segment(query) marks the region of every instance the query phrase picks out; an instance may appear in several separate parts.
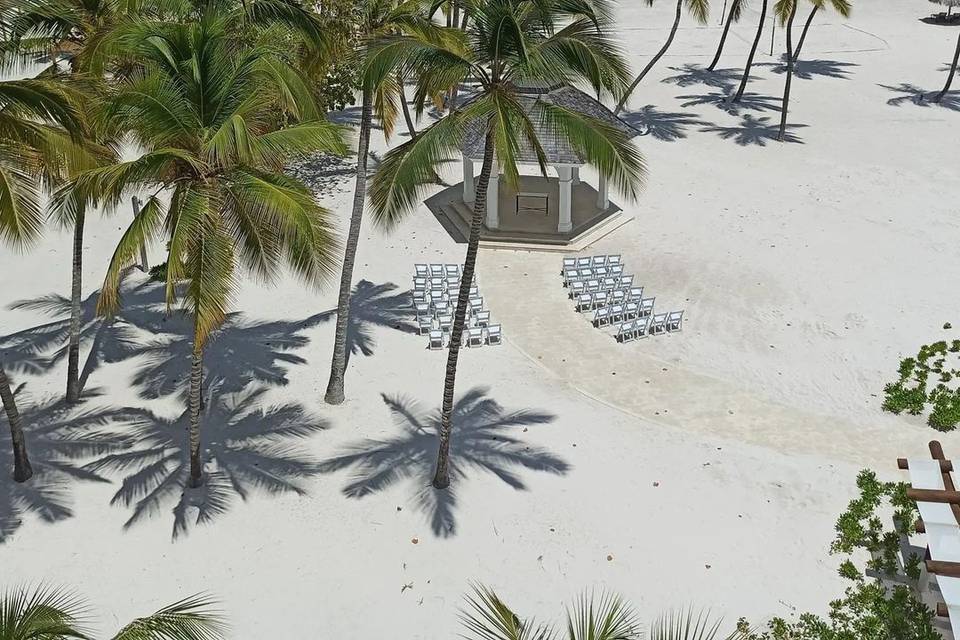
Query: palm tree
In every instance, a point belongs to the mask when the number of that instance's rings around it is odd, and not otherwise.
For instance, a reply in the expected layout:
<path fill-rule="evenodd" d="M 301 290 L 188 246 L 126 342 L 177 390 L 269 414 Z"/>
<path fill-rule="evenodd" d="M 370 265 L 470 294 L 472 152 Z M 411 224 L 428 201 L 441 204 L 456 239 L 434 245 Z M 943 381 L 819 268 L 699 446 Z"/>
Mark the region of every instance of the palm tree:
<path fill-rule="evenodd" d="M 40 194 L 61 172 L 66 164 L 82 155 L 79 144 L 70 135 L 78 136 L 81 129 L 79 114 L 75 108 L 76 100 L 67 89 L 47 80 L 29 79 L 0 82 L 0 239 L 21 250 L 26 249 L 40 235 L 44 222 Z M 19 413 L 10 381 L 3 367 L 3 359 L 0 353 L 0 396 L 10 426 L 14 457 L 14 481 L 25 482 L 32 474 Z"/>
<path fill-rule="evenodd" d="M 739 102 L 743 95 L 748 82 L 753 62 L 762 34 L 768 4 L 768 0 L 762 0 L 762 2 L 757 29 L 738 89 L 736 93 L 730 101 L 733 103 Z"/>
<path fill-rule="evenodd" d="M 813 7 L 805 23 L 793 56 L 794 61 L 798 60 L 810 26 L 816 14 L 821 10 L 827 7 L 827 0 L 811 0 Z M 829 5 L 843 17 L 847 18 L 851 15 L 852 5 L 848 0 L 829 0 Z"/>
<path fill-rule="evenodd" d="M 203 479 L 200 444 L 202 362 L 205 342 L 223 323 L 233 290 L 238 263 L 263 280 L 273 280 L 283 260 L 308 283 L 317 284 L 333 273 L 335 242 L 326 212 L 303 184 L 282 174 L 283 164 L 292 157 L 321 151 L 342 154 L 346 152 L 340 129 L 322 119 L 303 75 L 254 38 L 239 40 L 228 31 L 229 19 L 212 7 L 198 21 L 175 24 L 153 23 L 134 24 L 118 32 L 116 46 L 126 52 L 144 70 L 121 79 L 104 105 L 102 117 L 118 131 L 130 135 L 145 151 L 140 158 L 86 171 L 58 192 L 56 207 L 68 208 L 94 201 L 116 207 L 129 187 L 149 188 L 153 192 L 121 238 L 110 262 L 98 302 L 98 312 L 108 316 L 118 311 L 120 276 L 147 240 L 164 232 L 167 249 L 166 301 L 172 307 L 183 288 L 183 304 L 194 319 L 188 400 L 191 486 L 199 486 Z M 169 206 L 165 205 L 161 193 L 169 195 Z"/>
<path fill-rule="evenodd" d="M 624 93 L 617 105 L 615 113 L 620 113 L 634 90 L 648 73 L 665 54 L 671 45 L 678 29 L 684 4 L 699 24 L 706 25 L 709 14 L 709 0 L 677 0 L 674 20 L 666 42 L 635 78 Z M 648 6 L 652 6 L 655 0 L 644 0 Z"/>
<path fill-rule="evenodd" d="M 0 594 L 0 638 L 63 640 L 70 638 L 89 640 L 86 622 L 87 608 L 81 599 L 67 591 L 40 586 L 33 589 L 15 588 Z M 112 640 L 167 640 L 174 638 L 181 640 L 216 640 L 225 638 L 225 624 L 220 613 L 213 608 L 216 603 L 205 595 L 194 595 L 168 606 L 148 616 L 135 619 L 112 636 Z"/>
<path fill-rule="evenodd" d="M 383 123 L 387 136 L 392 132 L 397 113 L 396 104 L 399 97 L 412 138 L 417 136 L 409 115 L 403 88 L 403 68 L 398 68 L 395 74 L 384 78 L 375 86 L 365 85 L 361 91 L 361 108 L 357 154 L 357 169 L 354 196 L 342 266 L 337 311 L 334 345 L 329 378 L 324 400 L 331 405 L 343 403 L 347 355 L 347 341 L 353 273 L 366 195 L 369 140 L 374 108 Z M 420 4 L 418 0 L 409 0 L 398 4 L 396 0 L 364 0 L 361 4 L 358 28 L 361 34 L 362 46 L 368 46 L 386 36 L 411 30 L 425 35 L 430 29 L 429 22 L 420 15 Z"/>
<path fill-rule="evenodd" d="M 376 221 L 388 229 L 413 208 L 434 179 L 437 167 L 462 149 L 467 135 L 483 140 L 483 163 L 476 185 L 476 195 L 448 353 L 441 408 L 438 454 L 433 486 L 441 490 L 449 485 L 449 456 L 457 366 L 470 289 L 474 276 L 489 179 L 495 164 L 503 171 L 508 185 L 518 185 L 517 157 L 522 146 L 531 149 L 537 158 L 541 172 L 546 176 L 546 156 L 538 136 L 538 127 L 565 140 L 630 198 L 636 197 L 644 172 L 642 158 L 622 132 L 594 118 L 538 100 L 528 109 L 520 100 L 521 84 L 588 83 L 599 96 L 604 90 L 618 98 L 629 76 L 624 60 L 607 33 L 609 18 L 604 3 L 568 2 L 564 0 L 472 0 L 460 4 L 471 18 L 466 31 L 442 28 L 433 40 L 410 36 L 387 37 L 369 54 L 364 73 L 364 85 L 375 86 L 401 64 L 410 64 L 418 75 L 416 94 L 417 110 L 422 111 L 426 98 L 437 98 L 470 77 L 478 86 L 466 103 L 386 154 L 371 181 L 371 202 Z"/>
<path fill-rule="evenodd" d="M 786 130 L 791 86 L 795 61 L 792 40 L 792 30 L 797 11 L 798 0 L 777 0 L 775 7 L 775 14 L 780 20 L 782 25 L 786 24 L 786 44 L 787 48 L 786 59 L 786 72 L 784 90 L 781 108 L 781 116 L 777 140 L 783 143 Z"/>
<path fill-rule="evenodd" d="M 948 92 L 950 90 L 960 59 L 960 34 L 958 34 L 957 44 L 947 79 L 945 86 L 932 100 L 934 103 L 939 103 Z"/>
<path fill-rule="evenodd" d="M 744 9 L 746 5 L 746 0 L 732 0 L 722 33 L 715 56 L 707 69 L 713 71 L 718 63 L 730 28 L 731 24 L 740 20 Z"/>
<path fill-rule="evenodd" d="M 581 595 L 567 611 L 565 623 L 559 633 L 554 626 L 519 617 L 492 589 L 481 586 L 473 586 L 473 595 L 466 596 L 467 608 L 460 616 L 469 640 L 593 640 L 642 640 L 645 636 L 636 611 L 618 595 L 607 593 Z M 651 640 L 714 640 L 718 637 L 721 621 L 714 621 L 705 613 L 698 613 L 688 610 L 667 613 L 657 618 L 651 626 L 648 636 Z M 726 636 L 726 640 L 748 640 L 748 632 L 737 630 Z"/>

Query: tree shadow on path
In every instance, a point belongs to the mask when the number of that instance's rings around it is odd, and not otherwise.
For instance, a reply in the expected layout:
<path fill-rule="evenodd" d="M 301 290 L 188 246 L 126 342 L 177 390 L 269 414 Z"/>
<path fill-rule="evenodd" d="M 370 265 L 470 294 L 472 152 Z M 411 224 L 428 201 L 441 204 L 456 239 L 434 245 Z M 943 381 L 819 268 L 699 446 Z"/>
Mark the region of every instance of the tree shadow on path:
<path fill-rule="evenodd" d="M 850 69 L 859 66 L 858 64 L 831 60 L 817 59 L 802 59 L 794 62 L 794 77 L 799 79 L 810 80 L 816 77 L 825 77 L 841 79 L 850 79 Z M 787 73 L 787 65 L 786 54 L 783 53 L 779 62 L 768 62 L 756 63 L 756 66 L 769 67 L 773 73 L 782 75 Z"/>
<path fill-rule="evenodd" d="M 0 545 L 18 530 L 26 516 L 32 515 L 47 523 L 56 523 L 72 516 L 70 488 L 77 481 L 108 483 L 107 479 L 92 470 L 84 468 L 82 462 L 93 457 L 119 451 L 129 446 L 132 441 L 130 435 L 108 428 L 114 424 L 124 421 L 129 417 L 128 410 L 86 407 L 82 405 L 69 405 L 61 399 L 21 406 L 25 439 L 34 475 L 26 482 L 19 483 L 12 481 L 13 453 L 10 437 L 0 438 Z"/>
<path fill-rule="evenodd" d="M 692 127 L 701 127 L 713 124 L 701 119 L 695 114 L 687 112 L 669 112 L 661 111 L 650 104 L 638 111 L 625 112 L 621 118 L 644 135 L 651 135 L 654 139 L 666 142 L 671 142 L 686 138 L 688 129 Z"/>
<path fill-rule="evenodd" d="M 429 519 L 433 533 L 441 538 L 456 535 L 457 485 L 467 481 L 473 472 L 491 473 L 515 490 L 527 490 L 519 471 L 526 470 L 565 475 L 571 467 L 566 461 L 545 449 L 527 444 L 514 434 L 529 425 L 546 424 L 556 419 L 553 414 L 532 410 L 506 411 L 496 401 L 487 396 L 488 388 L 474 387 L 455 402 L 450 456 L 451 468 L 451 486 L 439 492 L 430 485 L 437 453 L 437 434 L 440 422 L 439 410 L 425 411 L 413 400 L 401 397 L 381 396 L 403 433 L 385 440 L 364 440 L 347 447 L 341 454 L 322 462 L 320 469 L 328 473 L 350 468 L 354 472 L 342 492 L 348 497 L 358 499 L 381 491 L 405 479 L 418 488 L 413 498 L 418 509 Z"/>
<path fill-rule="evenodd" d="M 231 508 L 238 496 L 244 502 L 255 493 L 305 495 L 306 491 L 300 481 L 319 472 L 317 462 L 302 449 L 304 441 L 327 427 L 327 423 L 294 402 L 271 406 L 264 405 L 265 388 L 249 389 L 236 393 L 220 394 L 218 382 L 211 382 L 202 417 L 201 438 L 205 477 L 204 485 L 195 489 L 187 488 L 189 469 L 188 412 L 170 420 L 147 410 L 131 410 L 130 438 L 137 444 L 135 449 L 104 455 L 82 467 L 89 473 L 122 476 L 122 483 L 110 503 L 131 509 L 131 515 L 124 525 L 126 529 L 146 519 L 169 511 L 173 516 L 172 538 L 177 539 L 195 525 L 208 524 Z"/>
<path fill-rule="evenodd" d="M 880 84 L 879 86 L 890 91 L 903 94 L 887 100 L 887 105 L 899 107 L 907 103 L 911 103 L 916 106 L 927 108 L 938 107 L 954 111 L 960 111 L 960 90 L 953 90 L 946 93 L 939 103 L 932 102 L 931 98 L 935 97 L 940 91 L 928 91 L 909 83 L 901 83 L 897 85 L 888 85 Z"/>
<path fill-rule="evenodd" d="M 715 126 L 704 128 L 704 132 L 717 133 L 722 139 L 732 140 L 741 146 L 766 146 L 767 142 L 777 141 L 779 130 L 779 122 L 771 123 L 770 118 L 765 116 L 755 117 L 749 114 L 744 114 L 739 125 L 727 127 Z M 803 144 L 803 140 L 791 130 L 806 127 L 805 124 L 788 124 L 785 131 L 784 142 Z"/>
<path fill-rule="evenodd" d="M 697 64 L 685 64 L 681 66 L 672 66 L 668 68 L 679 73 L 677 75 L 666 77 L 661 82 L 676 85 L 680 87 L 687 87 L 700 85 L 720 89 L 726 92 L 737 85 L 741 81 L 743 69 L 727 68 L 710 70 Z M 751 80 L 756 78 L 751 76 Z"/>
<path fill-rule="evenodd" d="M 686 108 L 691 106 L 710 105 L 728 113 L 737 116 L 746 111 L 756 111 L 760 112 L 771 111 L 779 111 L 782 103 L 781 97 L 767 96 L 747 91 L 742 95 L 740 101 L 734 103 L 729 100 L 734 92 L 731 88 L 729 91 L 719 90 L 701 94 L 682 95 L 676 98 L 685 101 L 680 104 Z"/>

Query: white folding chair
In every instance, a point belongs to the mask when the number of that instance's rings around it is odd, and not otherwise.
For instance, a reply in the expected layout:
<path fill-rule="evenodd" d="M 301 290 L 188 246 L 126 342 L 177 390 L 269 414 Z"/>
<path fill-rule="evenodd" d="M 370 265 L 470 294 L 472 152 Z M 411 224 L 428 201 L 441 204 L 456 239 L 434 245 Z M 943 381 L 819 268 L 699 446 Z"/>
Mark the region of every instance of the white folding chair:
<path fill-rule="evenodd" d="M 595 294 L 593 300 L 593 307 L 596 308 L 600 307 L 607 306 L 608 302 L 608 294 L 605 292 L 600 292 Z"/>
<path fill-rule="evenodd" d="M 620 254 L 612 254 L 607 256 L 606 264 L 609 266 L 615 266 L 622 265 L 621 256 Z"/>
<path fill-rule="evenodd" d="M 430 304 L 426 302 L 415 303 L 415 313 L 418 318 L 425 317 L 430 317 L 431 313 Z"/>
<path fill-rule="evenodd" d="M 429 342 L 428 347 L 431 349 L 442 349 L 444 345 L 444 333 L 440 330 L 431 330 L 429 333 Z"/>
<path fill-rule="evenodd" d="M 468 329 L 467 344 L 468 347 L 476 347 L 483 346 L 484 342 L 483 329 L 479 327 Z"/>
<path fill-rule="evenodd" d="M 634 321 L 635 335 L 638 339 L 646 337 L 650 332 L 651 323 L 649 318 L 639 318 Z"/>
<path fill-rule="evenodd" d="M 598 293 L 601 289 L 601 285 L 600 281 L 595 279 L 591 279 L 586 282 L 586 291 L 590 293 Z"/>
<path fill-rule="evenodd" d="M 651 297 L 647 298 L 642 298 L 639 303 L 638 313 L 638 317 L 645 317 L 651 315 L 653 312 L 655 301 L 655 297 Z"/>
<path fill-rule="evenodd" d="M 622 275 L 619 279 L 619 286 L 626 289 L 629 289 L 633 287 L 634 276 L 632 274 L 628 275 Z"/>
<path fill-rule="evenodd" d="M 469 299 L 469 304 L 471 309 L 476 312 L 482 310 L 483 306 L 483 298 L 478 296 L 474 296 Z"/>
<path fill-rule="evenodd" d="M 613 278 L 607 277 L 602 279 L 602 283 L 601 288 L 605 291 L 613 291 L 617 286 L 617 281 Z"/>
<path fill-rule="evenodd" d="M 414 286 L 414 290 L 426 290 L 427 286 L 427 278 L 422 276 L 416 276 L 413 280 Z"/>
<path fill-rule="evenodd" d="M 477 312 L 473 315 L 478 326 L 483 327 L 487 327 L 490 322 L 490 310 L 482 310 Z"/>
<path fill-rule="evenodd" d="M 570 284 L 568 297 L 573 298 L 586 291 L 585 283 L 581 281 L 577 281 L 575 282 L 571 282 Z"/>
<path fill-rule="evenodd" d="M 624 304 L 627 300 L 627 295 L 625 291 L 621 289 L 617 289 L 612 291 L 610 295 L 610 300 L 612 304 Z"/>
<path fill-rule="evenodd" d="M 563 257 L 563 264 L 561 273 L 563 273 L 570 269 L 575 269 L 576 267 L 577 261 L 575 257 Z"/>
<path fill-rule="evenodd" d="M 453 318 L 452 314 L 446 313 L 438 316 L 438 323 L 441 330 L 445 333 L 449 333 L 451 329 L 453 321 Z"/>
<path fill-rule="evenodd" d="M 610 323 L 610 307 L 600 307 L 595 310 L 592 324 L 596 327 L 600 327 Z"/>
<path fill-rule="evenodd" d="M 498 345 L 502 343 L 501 324 L 495 324 L 491 325 L 487 328 L 487 345 Z"/>
<path fill-rule="evenodd" d="M 578 269 L 585 268 L 589 268 L 592 262 L 590 257 L 579 257 L 576 264 Z"/>
<path fill-rule="evenodd" d="M 669 312 L 666 321 L 665 329 L 669 332 L 682 330 L 683 310 L 678 311 L 673 311 Z"/>
<path fill-rule="evenodd" d="M 624 304 L 613 304 L 609 307 L 610 321 L 611 323 L 622 322 L 624 319 Z"/>
<path fill-rule="evenodd" d="M 635 301 L 639 302 L 643 296 L 644 287 L 630 287 L 628 297 L 630 301 Z"/>
<path fill-rule="evenodd" d="M 617 264 L 615 265 L 608 265 L 608 276 L 618 278 L 623 275 L 624 269 L 622 264 Z"/>
<path fill-rule="evenodd" d="M 430 269 L 430 276 L 440 278 L 444 276 L 444 268 L 442 264 L 438 264 L 434 263 L 429 265 Z"/>
<path fill-rule="evenodd" d="M 576 311 L 583 311 L 591 309 L 593 306 L 593 294 L 588 292 L 584 292 L 577 295 L 576 300 Z"/>
<path fill-rule="evenodd" d="M 629 301 L 624 305 L 623 318 L 625 320 L 632 320 L 638 318 L 638 314 L 639 302 Z"/>
<path fill-rule="evenodd" d="M 596 255 L 591 257 L 591 266 L 594 267 L 602 266 L 606 265 L 607 259 L 607 255 Z"/>
<path fill-rule="evenodd" d="M 418 318 L 418 331 L 419 335 L 424 335 L 428 333 L 433 330 L 433 319 L 428 316 Z"/>
<path fill-rule="evenodd" d="M 459 279 L 460 275 L 460 266 L 457 264 L 446 264 L 444 267 L 446 276 L 449 278 L 452 277 Z"/>
<path fill-rule="evenodd" d="M 421 277 L 425 277 L 429 276 L 429 267 L 425 264 L 415 264 L 415 275 Z"/>
<path fill-rule="evenodd" d="M 450 303 L 444 300 L 438 300 L 433 303 L 434 312 L 438 316 L 449 313 L 451 311 L 451 307 Z"/>
<path fill-rule="evenodd" d="M 664 332 L 666 329 L 667 313 L 658 313 L 653 315 L 648 331 L 652 335 L 658 334 Z"/>
<path fill-rule="evenodd" d="M 568 286 L 575 281 L 579 280 L 579 274 L 577 268 L 570 268 L 563 271 L 563 285 Z"/>
<path fill-rule="evenodd" d="M 615 337 L 616 341 L 623 343 L 635 339 L 636 335 L 635 323 L 633 320 L 628 322 L 624 322 L 619 325 Z"/>

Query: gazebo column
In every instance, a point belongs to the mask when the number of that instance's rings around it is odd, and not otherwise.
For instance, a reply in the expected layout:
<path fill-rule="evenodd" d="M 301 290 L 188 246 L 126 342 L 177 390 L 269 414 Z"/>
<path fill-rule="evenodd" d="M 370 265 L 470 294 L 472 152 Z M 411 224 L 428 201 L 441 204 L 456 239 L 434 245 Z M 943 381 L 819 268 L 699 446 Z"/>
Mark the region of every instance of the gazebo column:
<path fill-rule="evenodd" d="M 598 209 L 605 211 L 609 207 L 609 203 L 607 179 L 605 175 L 601 174 L 599 178 L 598 189 L 598 194 L 597 205 Z"/>
<path fill-rule="evenodd" d="M 573 166 L 572 169 L 572 185 L 577 186 L 580 182 L 580 177 L 579 166 Z"/>
<path fill-rule="evenodd" d="M 475 188 L 473 170 L 474 172 L 473 160 L 464 154 L 463 159 L 463 201 L 466 203 L 473 203 L 475 199 Z"/>
<path fill-rule="evenodd" d="M 499 214 L 498 210 L 499 204 L 499 173 L 495 162 L 490 175 L 487 189 L 486 212 L 486 219 L 485 224 L 488 229 L 495 230 L 499 228 Z"/>
<path fill-rule="evenodd" d="M 558 232 L 563 233 L 572 231 L 572 178 L 573 168 L 569 166 L 556 166 L 559 178 L 559 217 Z"/>

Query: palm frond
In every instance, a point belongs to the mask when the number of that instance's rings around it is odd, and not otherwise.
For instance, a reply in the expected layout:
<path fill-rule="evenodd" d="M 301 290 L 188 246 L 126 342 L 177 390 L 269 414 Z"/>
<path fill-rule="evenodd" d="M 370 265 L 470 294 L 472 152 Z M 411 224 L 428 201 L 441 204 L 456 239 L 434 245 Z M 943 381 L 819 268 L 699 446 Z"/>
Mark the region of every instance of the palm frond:
<path fill-rule="evenodd" d="M 63 589 L 40 586 L 32 588 L 22 586 L 10 588 L 0 594 L 0 630 L 6 638 L 62 638 L 87 639 L 83 627 L 87 611 L 82 601 L 73 593 Z"/>
<path fill-rule="evenodd" d="M 711 621 L 709 612 L 702 612 L 695 613 L 691 608 L 684 611 L 668 612 L 655 620 L 650 629 L 649 640 L 713 640 L 717 637 L 722 620 Z"/>
<path fill-rule="evenodd" d="M 709 0 L 685 0 L 687 9 L 691 16 L 701 25 L 706 25 L 709 18 Z"/>
<path fill-rule="evenodd" d="M 127 625 L 113 637 L 113 640 L 220 640 L 226 637 L 226 625 L 222 615 L 216 608 L 217 602 L 208 596 L 199 594 L 187 598 L 162 609 L 151 615 L 137 619 Z"/>
<path fill-rule="evenodd" d="M 598 601 L 594 594 L 583 593 L 578 599 L 572 609 L 567 611 L 567 630 L 568 640 L 639 640 L 642 636 L 641 628 L 635 611 L 617 595 L 610 593 L 601 594 Z"/>
<path fill-rule="evenodd" d="M 520 619 L 494 591 L 484 586 L 473 585 L 473 594 L 465 597 L 470 608 L 461 612 L 461 621 L 473 640 L 548 640 L 554 636 L 552 630 L 533 621 Z"/>

